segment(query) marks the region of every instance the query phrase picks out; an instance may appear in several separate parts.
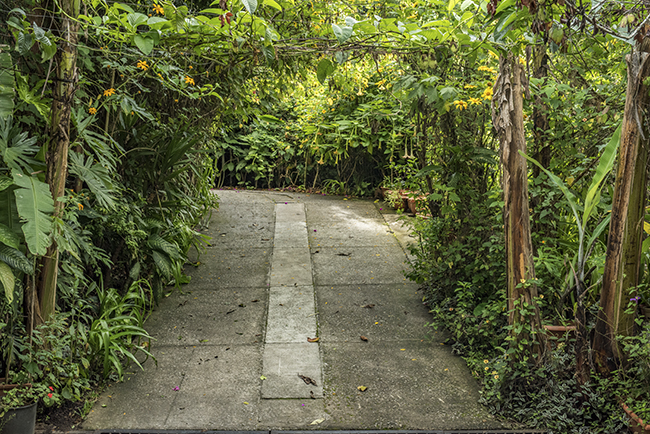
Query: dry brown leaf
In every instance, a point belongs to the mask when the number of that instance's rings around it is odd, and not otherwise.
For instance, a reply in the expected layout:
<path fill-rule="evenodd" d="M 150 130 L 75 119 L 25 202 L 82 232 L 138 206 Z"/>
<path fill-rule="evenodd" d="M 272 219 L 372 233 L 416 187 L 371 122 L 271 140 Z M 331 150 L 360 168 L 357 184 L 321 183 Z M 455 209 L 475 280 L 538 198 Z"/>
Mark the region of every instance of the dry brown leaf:
<path fill-rule="evenodd" d="M 361 337 L 360 335 L 360 339 L 363 341 L 367 342 L 368 340 L 368 338 L 362 335 Z"/>
<path fill-rule="evenodd" d="M 362 392 L 365 392 L 367 389 L 367 387 L 365 386 L 358 386 L 357 389 Z"/>
<path fill-rule="evenodd" d="M 317 342 L 319 341 L 319 337 L 313 338 L 309 338 L 309 337 L 307 338 L 308 342 L 313 343 Z"/>

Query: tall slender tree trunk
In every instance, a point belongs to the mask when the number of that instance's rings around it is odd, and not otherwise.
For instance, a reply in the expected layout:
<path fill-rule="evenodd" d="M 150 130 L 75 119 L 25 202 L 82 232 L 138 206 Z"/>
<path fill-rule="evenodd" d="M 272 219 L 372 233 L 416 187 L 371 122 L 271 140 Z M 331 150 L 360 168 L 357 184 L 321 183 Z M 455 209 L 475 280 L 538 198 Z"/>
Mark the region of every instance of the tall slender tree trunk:
<path fill-rule="evenodd" d="M 65 194 L 65 188 L 68 170 L 68 152 L 70 144 L 70 136 L 71 114 L 78 78 L 76 65 L 77 61 L 77 44 L 79 25 L 75 20 L 79 13 L 79 0 L 63 0 L 59 3 L 60 11 L 60 32 L 61 38 L 55 58 L 57 66 L 57 72 L 54 85 L 51 119 L 50 139 L 46 158 L 47 168 L 46 179 L 55 202 L 54 217 L 61 217 L 64 204 L 56 200 Z M 40 308 L 40 314 L 36 318 L 42 321 L 48 320 L 55 310 L 59 252 L 55 241 L 49 248 L 43 261 L 38 288 L 38 297 Z"/>
<path fill-rule="evenodd" d="M 526 153 L 526 146 L 523 119 L 523 85 L 525 78 L 524 71 L 517 57 L 511 53 L 500 58 L 499 75 L 494 87 L 494 95 L 492 103 L 493 125 L 499 137 L 501 149 L 502 180 L 504 195 L 504 223 L 507 263 L 507 279 L 509 324 L 513 326 L 514 342 L 518 345 L 525 345 L 540 361 L 544 348 L 539 341 L 543 334 L 537 334 L 541 327 L 540 312 L 535 300 L 538 294 L 535 279 L 532 244 L 530 229 L 530 214 L 528 204 L 528 174 L 526 161 L 519 151 Z M 516 332 L 519 325 L 524 326 L 522 332 Z M 523 316 L 523 309 L 531 309 Z"/>
<path fill-rule="evenodd" d="M 638 284 L 640 251 L 644 212 L 649 134 L 648 129 L 644 127 L 646 120 L 644 114 L 650 99 L 648 95 L 649 88 L 642 82 L 650 76 L 650 54 L 636 49 L 626 57 L 628 68 L 628 82 L 616 180 L 612 205 L 612 209 L 602 287 L 600 297 L 600 310 L 597 318 L 593 346 L 594 358 L 598 371 L 606 374 L 617 368 L 623 357 L 616 341 L 616 336 L 630 334 L 633 318 L 625 312 L 630 294 L 629 290 Z"/>

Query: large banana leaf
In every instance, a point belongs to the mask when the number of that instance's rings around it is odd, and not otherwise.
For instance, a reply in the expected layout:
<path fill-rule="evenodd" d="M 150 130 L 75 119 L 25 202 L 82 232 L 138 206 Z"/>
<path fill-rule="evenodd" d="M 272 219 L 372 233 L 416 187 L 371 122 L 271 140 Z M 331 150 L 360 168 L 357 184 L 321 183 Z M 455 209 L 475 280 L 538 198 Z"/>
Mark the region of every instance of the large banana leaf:
<path fill-rule="evenodd" d="M 11 228 L 1 223 L 0 224 L 0 243 L 4 244 L 15 249 L 19 247 L 20 242 L 20 238 L 16 234 Z"/>
<path fill-rule="evenodd" d="M 9 52 L 0 52 L 0 78 L 0 119 L 6 118 L 13 113 L 14 105 L 14 87 L 13 66 L 11 56 Z"/>
<path fill-rule="evenodd" d="M 54 203 L 48 185 L 35 177 L 27 176 L 15 171 L 12 172 L 14 182 L 19 188 L 14 191 L 18 213 L 24 222 L 22 229 L 25 236 L 26 243 L 31 253 L 42 256 L 46 254 L 47 249 L 51 243 L 50 235 L 52 227 L 52 220 L 49 215 L 54 211 Z"/>
<path fill-rule="evenodd" d="M 594 174 L 594 176 L 588 190 L 585 200 L 583 216 L 583 227 L 586 227 L 588 220 L 593 209 L 600 201 L 600 185 L 603 180 L 611 170 L 615 161 L 622 128 L 622 121 L 621 123 L 603 150 L 599 160 L 599 164 Z"/>
<path fill-rule="evenodd" d="M 9 304 L 13 301 L 13 295 L 15 283 L 15 278 L 13 272 L 9 266 L 3 262 L 0 261 L 0 283 L 4 289 L 5 295 Z"/>

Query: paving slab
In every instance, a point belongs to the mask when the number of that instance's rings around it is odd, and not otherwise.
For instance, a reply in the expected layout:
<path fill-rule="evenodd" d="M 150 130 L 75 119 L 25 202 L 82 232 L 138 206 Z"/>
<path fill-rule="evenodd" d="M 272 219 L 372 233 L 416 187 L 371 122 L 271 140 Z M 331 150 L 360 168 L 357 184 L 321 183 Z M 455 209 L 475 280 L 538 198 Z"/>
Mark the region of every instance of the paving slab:
<path fill-rule="evenodd" d="M 161 301 L 159 307 L 147 322 L 147 329 L 157 345 L 191 345 L 240 344 L 261 342 L 266 319 L 267 291 L 263 288 L 220 288 L 212 284 L 206 285 L 195 284 L 191 291 L 185 290 L 182 294 L 178 291 Z"/>
<path fill-rule="evenodd" d="M 270 286 L 309 286 L 313 284 L 312 272 L 309 247 L 297 247 L 295 248 L 274 248 L 273 252 L 271 272 L 270 273 Z"/>
<path fill-rule="evenodd" d="M 314 290 L 313 286 L 299 287 L 283 286 L 285 287 L 271 287 L 269 294 L 269 304 L 265 342 L 270 343 L 304 343 L 308 337 L 315 338 L 317 334 L 317 327 L 315 311 Z"/>
<path fill-rule="evenodd" d="M 217 284 L 221 287 L 261 287 L 268 287 L 268 275 L 270 267 L 272 248 L 252 248 L 243 246 L 239 248 L 233 249 L 226 248 L 222 249 L 210 248 L 199 257 L 201 267 L 186 266 L 185 271 L 192 279 L 192 284 L 197 283 L 201 285 L 208 283 Z"/>
<path fill-rule="evenodd" d="M 393 235 L 392 231 L 384 221 L 379 219 L 361 219 L 344 223 L 334 222 L 314 222 L 310 223 L 308 232 L 310 245 L 314 247 L 337 247 L 349 245 L 353 245 L 357 247 L 368 247 L 390 245 L 397 245 L 398 241 Z"/>
<path fill-rule="evenodd" d="M 400 246 L 361 247 L 339 247 L 335 248 L 315 247 L 311 248 L 314 271 L 314 283 L 318 286 L 354 284 L 386 284 L 407 282 L 403 272 L 407 270 L 406 259 Z"/>
<path fill-rule="evenodd" d="M 157 364 L 151 359 L 144 363 L 144 371 L 139 371 L 139 367 L 130 367 L 125 377 L 124 382 L 111 384 L 95 403 L 93 408 L 83 423 L 84 429 L 164 429 L 167 418 L 173 406 L 176 395 L 173 388 L 181 383 L 190 363 L 190 359 L 194 349 L 190 347 L 177 347 L 155 346 L 152 351 L 157 360 Z"/>
<path fill-rule="evenodd" d="M 379 339 L 408 340 L 417 340 L 444 339 L 441 334 L 436 333 L 431 327 L 426 327 L 430 317 L 427 309 L 423 307 L 421 300 L 422 294 L 417 291 L 418 286 L 411 283 L 403 284 L 348 286 L 325 286 L 317 288 L 318 296 L 319 328 L 324 342 L 359 342 L 362 335 L 372 343 Z"/>
<path fill-rule="evenodd" d="M 330 417 L 321 427 L 331 429 L 351 429 L 358 426 L 367 429 L 479 429 L 496 428 L 500 426 L 477 401 L 478 389 L 476 382 L 466 374 L 467 368 L 461 359 L 451 354 L 451 349 L 425 341 L 391 342 L 323 343 L 326 381 L 325 394 L 326 410 Z M 359 391 L 360 386 L 366 387 L 366 391 Z"/>
<path fill-rule="evenodd" d="M 329 222 L 336 221 L 344 223 L 356 221 L 361 218 L 372 218 L 377 219 L 382 217 L 372 201 L 364 200 L 359 200 L 333 201 L 323 202 L 317 199 L 305 199 L 306 203 L 305 207 L 308 224 L 319 222 Z"/>
<path fill-rule="evenodd" d="M 198 429 L 253 430 L 257 424 L 257 405 L 260 399 L 259 390 L 261 383 L 261 356 L 259 348 L 248 346 L 206 346 L 195 349 L 185 370 L 185 374 L 165 424 L 165 429 Z"/>
<path fill-rule="evenodd" d="M 323 385 L 319 344 L 315 343 L 279 343 L 265 345 L 263 356 L 263 375 L 267 378 L 263 381 L 261 393 L 262 398 L 269 399 L 304 398 L 323 398 Z M 308 384 L 299 375 L 312 379 L 316 384 Z"/>

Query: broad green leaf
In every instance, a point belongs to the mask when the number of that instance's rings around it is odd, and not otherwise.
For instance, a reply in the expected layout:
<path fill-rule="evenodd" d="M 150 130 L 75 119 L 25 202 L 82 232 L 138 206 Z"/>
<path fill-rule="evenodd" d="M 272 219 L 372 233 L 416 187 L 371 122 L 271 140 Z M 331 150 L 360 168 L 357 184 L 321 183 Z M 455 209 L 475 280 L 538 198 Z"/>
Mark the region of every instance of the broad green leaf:
<path fill-rule="evenodd" d="M 31 253 L 41 256 L 45 255 L 47 250 L 51 243 L 50 235 L 52 226 L 52 221 L 49 215 L 54 211 L 54 203 L 48 185 L 37 178 L 24 175 L 15 171 L 12 172 L 14 182 L 19 188 L 14 191 L 18 213 L 24 222 L 22 229 L 25 236 L 26 243 Z"/>
<path fill-rule="evenodd" d="M 4 262 L 13 268 L 30 275 L 34 274 L 33 266 L 23 253 L 19 250 L 15 248 L 3 245 L 0 245 L 0 261 Z"/>
<path fill-rule="evenodd" d="M 13 119 L 11 116 L 4 119 L 0 117 L 0 153 L 5 164 L 11 169 L 28 172 L 34 172 L 32 165 L 39 163 L 33 158 L 40 149 L 36 144 L 36 137 L 28 138 L 28 131 L 24 131 L 17 125 L 13 125 Z"/>
<path fill-rule="evenodd" d="M 13 184 L 13 182 L 11 178 L 7 176 L 1 175 L 0 176 L 0 192 L 4 191 L 7 188 Z"/>
<path fill-rule="evenodd" d="M 11 269 L 6 263 L 0 262 L 0 282 L 3 286 L 6 298 L 8 303 L 12 303 L 13 299 L 13 295 L 15 284 L 15 278 L 13 273 Z"/>
<path fill-rule="evenodd" d="M 246 9 L 250 14 L 254 14 L 257 8 L 257 0 L 241 0 L 242 3 Z"/>
<path fill-rule="evenodd" d="M 579 209 L 577 205 L 575 196 L 568 188 L 561 179 L 545 168 L 541 164 L 531 157 L 527 155 L 521 151 L 518 152 L 529 161 L 539 167 L 556 185 L 561 191 L 564 195 L 568 202 L 574 214 L 578 228 L 579 232 L 582 233 L 583 232 L 581 222 L 579 216 Z"/>
<path fill-rule="evenodd" d="M 612 136 L 609 142 L 603 150 L 597 167 L 587 193 L 585 200 L 583 216 L 583 227 L 586 228 L 588 220 L 594 207 L 600 202 L 600 184 L 611 170 L 615 161 L 621 133 L 622 129 L 622 122 Z"/>
<path fill-rule="evenodd" d="M 84 162 L 84 156 L 76 152 L 70 152 L 69 157 L 69 167 L 70 173 L 76 176 L 87 185 L 90 190 L 95 196 L 100 206 L 109 209 L 114 208 L 115 204 L 113 196 L 115 190 L 109 173 L 107 169 L 98 163 L 93 164 L 93 157 L 88 157 Z"/>
<path fill-rule="evenodd" d="M 17 44 L 16 46 L 22 57 L 27 54 L 35 42 L 34 38 L 31 33 L 20 32 L 17 39 Z"/>
<path fill-rule="evenodd" d="M 0 70 L 0 119 L 8 117 L 13 113 L 14 105 L 14 86 L 13 65 L 10 53 L 0 51 L 0 65 L 4 65 Z"/>
<path fill-rule="evenodd" d="M 329 59 L 325 58 L 318 63 L 317 69 L 317 77 L 320 83 L 323 84 L 325 80 L 330 74 L 334 72 L 335 67 Z"/>
<path fill-rule="evenodd" d="M 282 10 L 282 8 L 276 1 L 272 0 L 263 0 L 263 4 L 266 5 L 270 6 L 280 11 Z"/>
<path fill-rule="evenodd" d="M 0 224 L 0 243 L 4 243 L 6 245 L 15 249 L 18 249 L 20 241 L 19 237 L 7 226 L 1 223 Z"/>
<path fill-rule="evenodd" d="M 454 9 L 454 7 L 461 1 L 459 0 L 449 0 L 447 7 L 447 11 L 450 12 Z"/>
<path fill-rule="evenodd" d="M 332 28 L 333 32 L 337 39 L 341 44 L 348 40 L 351 36 L 353 32 L 353 28 L 348 26 L 341 27 L 335 24 L 332 24 Z"/>
<path fill-rule="evenodd" d="M 157 250 L 153 250 L 152 255 L 155 265 L 159 273 L 164 276 L 169 278 L 172 273 L 172 265 L 170 260 L 165 254 L 161 253 Z"/>
<path fill-rule="evenodd" d="M 152 38 L 146 37 L 144 37 L 140 35 L 136 35 L 134 38 L 134 42 L 136 46 L 140 49 L 140 51 L 146 55 L 150 54 L 154 46 L 154 42 Z"/>
<path fill-rule="evenodd" d="M 147 16 L 141 13 L 129 13 L 127 16 L 127 21 L 134 29 L 138 26 L 147 22 L 148 18 Z"/>

